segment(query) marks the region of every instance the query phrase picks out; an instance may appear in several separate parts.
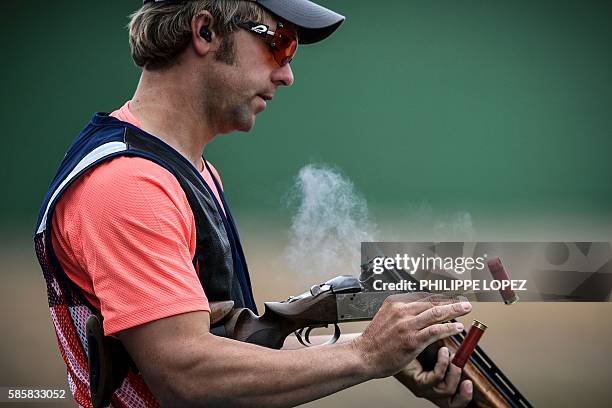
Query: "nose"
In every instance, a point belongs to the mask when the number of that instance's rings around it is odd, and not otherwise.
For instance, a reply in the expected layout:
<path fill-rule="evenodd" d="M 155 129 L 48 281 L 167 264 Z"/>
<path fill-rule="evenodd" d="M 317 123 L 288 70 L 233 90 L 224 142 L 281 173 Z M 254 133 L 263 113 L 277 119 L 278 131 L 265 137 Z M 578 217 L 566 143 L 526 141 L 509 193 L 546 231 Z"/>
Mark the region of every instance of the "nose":
<path fill-rule="evenodd" d="M 294 76 L 290 64 L 288 64 L 279 67 L 272 72 L 272 79 L 271 77 L 273 83 L 278 86 L 282 85 L 287 86 L 291 86 L 294 81 Z"/>

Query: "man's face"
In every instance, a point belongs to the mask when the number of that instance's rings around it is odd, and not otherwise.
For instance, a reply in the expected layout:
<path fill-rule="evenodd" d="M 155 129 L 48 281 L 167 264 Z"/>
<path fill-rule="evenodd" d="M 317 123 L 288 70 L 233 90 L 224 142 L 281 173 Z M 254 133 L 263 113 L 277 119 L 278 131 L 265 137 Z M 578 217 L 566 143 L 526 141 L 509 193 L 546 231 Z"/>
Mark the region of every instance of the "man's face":
<path fill-rule="evenodd" d="M 228 38 L 223 39 L 210 66 L 211 70 L 206 73 L 204 96 L 207 100 L 203 101 L 206 108 L 209 119 L 214 122 L 219 133 L 227 133 L 235 130 L 248 131 L 252 128 L 255 122 L 255 115 L 265 109 L 267 104 L 273 97 L 278 87 L 283 85 L 290 86 L 294 80 L 292 71 L 289 64 L 281 66 L 276 62 L 267 43 L 256 36 L 243 29 L 238 29 Z M 277 22 L 271 19 L 266 19 L 263 23 L 275 29 Z"/>

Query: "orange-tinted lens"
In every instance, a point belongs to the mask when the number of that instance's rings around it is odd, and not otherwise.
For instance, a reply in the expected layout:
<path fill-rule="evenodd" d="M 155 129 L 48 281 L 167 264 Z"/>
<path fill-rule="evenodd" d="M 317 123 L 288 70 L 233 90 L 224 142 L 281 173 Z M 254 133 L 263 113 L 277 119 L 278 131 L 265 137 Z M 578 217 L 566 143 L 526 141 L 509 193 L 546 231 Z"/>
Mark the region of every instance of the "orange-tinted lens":
<path fill-rule="evenodd" d="M 277 63 L 281 66 L 288 64 L 293 58 L 297 49 L 298 42 L 296 32 L 282 26 L 282 28 L 277 28 L 273 41 L 274 45 L 272 48 L 274 57 Z"/>

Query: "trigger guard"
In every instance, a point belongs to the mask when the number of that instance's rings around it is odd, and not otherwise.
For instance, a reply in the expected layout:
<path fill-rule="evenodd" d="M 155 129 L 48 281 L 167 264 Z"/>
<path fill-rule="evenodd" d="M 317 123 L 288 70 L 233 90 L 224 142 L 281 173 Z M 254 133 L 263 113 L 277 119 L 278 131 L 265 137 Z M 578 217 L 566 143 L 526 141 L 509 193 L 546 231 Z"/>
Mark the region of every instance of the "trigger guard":
<path fill-rule="evenodd" d="M 311 331 L 315 328 L 311 326 L 306 329 L 304 336 L 304 340 L 310 345 L 312 345 L 312 344 L 309 337 L 311 337 L 310 336 Z"/>
<path fill-rule="evenodd" d="M 304 328 L 302 328 L 300 329 L 295 331 L 294 333 L 299 343 L 306 347 L 310 347 L 309 342 L 307 345 L 307 341 L 304 340 L 302 336 L 302 331 L 303 333 Z"/>
<path fill-rule="evenodd" d="M 339 328 L 338 324 L 334 323 L 334 333 L 332 337 L 326 342 L 322 345 L 335 344 L 339 338 L 341 334 L 340 328 Z"/>
<path fill-rule="evenodd" d="M 294 332 L 299 343 L 306 347 L 311 347 L 312 345 L 309 338 L 310 334 L 315 327 L 310 327 L 306 328 L 302 328 Z M 334 333 L 332 337 L 321 345 L 335 344 L 338 340 L 341 334 L 341 331 L 338 324 L 334 323 Z"/>

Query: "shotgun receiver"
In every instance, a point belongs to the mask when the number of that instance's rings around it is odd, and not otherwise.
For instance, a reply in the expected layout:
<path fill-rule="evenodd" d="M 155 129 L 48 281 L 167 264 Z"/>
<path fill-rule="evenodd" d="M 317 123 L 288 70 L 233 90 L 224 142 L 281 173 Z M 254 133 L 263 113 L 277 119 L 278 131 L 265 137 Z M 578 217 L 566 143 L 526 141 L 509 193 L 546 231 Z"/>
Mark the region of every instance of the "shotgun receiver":
<path fill-rule="evenodd" d="M 334 334 L 328 343 L 334 343 L 340 336 L 339 323 L 371 320 L 380 308 L 387 297 L 398 292 L 384 291 L 365 291 L 359 280 L 352 276 L 345 275 L 337 277 L 319 285 L 312 286 L 309 291 L 281 302 L 266 302 L 263 315 L 258 316 L 248 309 L 235 309 L 227 315 L 223 321 L 226 336 L 241 341 L 280 350 L 288 334 L 295 333 L 301 344 L 310 346 L 309 334 L 312 329 L 334 325 Z M 474 385 L 472 407 L 508 407 L 517 408 L 532 407 L 527 400 L 484 352 L 478 346 L 463 370 L 463 376 L 471 380 Z M 428 346 L 418 358 L 425 369 L 431 370 L 436 362 L 438 349 L 446 345 L 452 353 L 456 350 L 467 333 L 464 332 Z"/>

